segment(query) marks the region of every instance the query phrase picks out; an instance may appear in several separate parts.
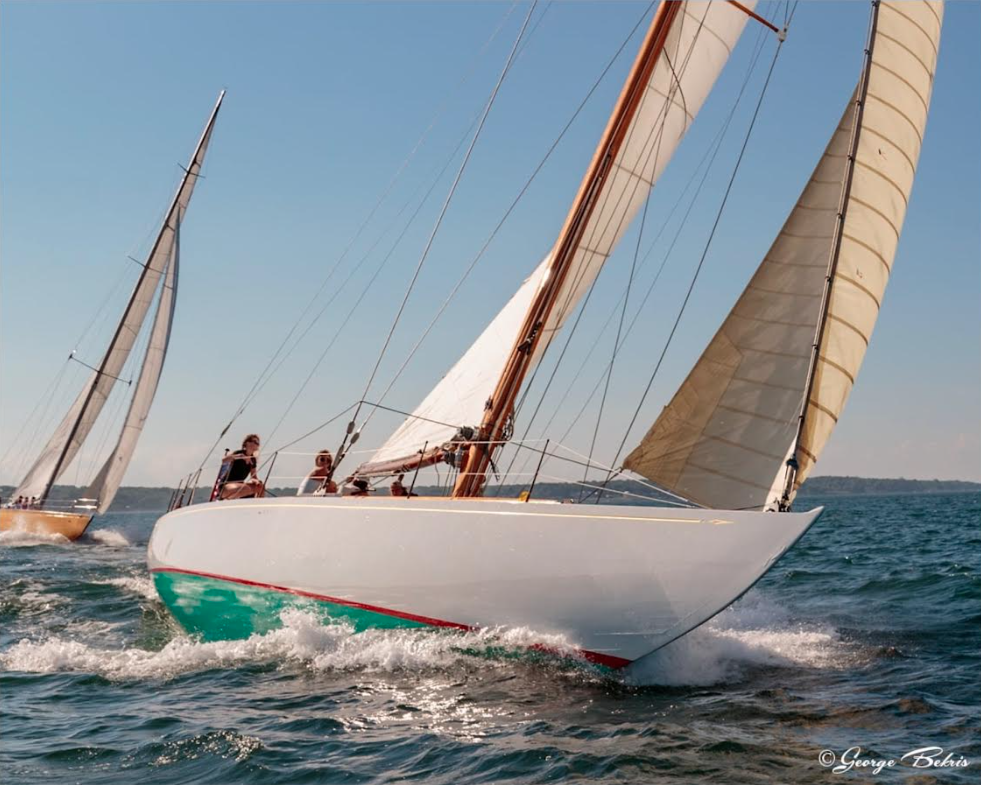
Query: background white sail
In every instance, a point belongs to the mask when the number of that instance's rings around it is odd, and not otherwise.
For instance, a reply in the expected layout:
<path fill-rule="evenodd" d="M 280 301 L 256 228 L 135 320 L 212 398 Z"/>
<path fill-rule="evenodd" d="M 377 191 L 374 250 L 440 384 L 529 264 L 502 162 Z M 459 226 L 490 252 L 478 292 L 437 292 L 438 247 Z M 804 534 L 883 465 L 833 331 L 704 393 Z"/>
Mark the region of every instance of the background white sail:
<path fill-rule="evenodd" d="M 122 371 L 151 306 L 166 263 L 172 253 L 178 216 L 184 217 L 204 160 L 216 117 L 224 95 L 222 91 L 204 130 L 133 292 L 98 372 L 93 374 L 13 495 L 45 498 L 50 487 L 68 467 L 89 434 Z"/>
<path fill-rule="evenodd" d="M 746 14 L 728 3 L 685 2 L 669 31 L 665 46 L 653 70 L 639 108 L 626 133 L 625 140 L 587 225 L 535 352 L 536 362 L 590 286 L 641 206 L 703 104 L 745 26 Z M 421 449 L 426 441 L 432 446 L 450 439 L 458 427 L 479 425 L 486 401 L 493 392 L 516 341 L 535 289 L 545 274 L 552 255 L 548 256 L 468 351 L 403 424 L 372 457 L 371 464 L 404 457 Z M 417 416 L 452 424 L 450 428 L 413 420 Z"/>
<path fill-rule="evenodd" d="M 831 251 L 854 116 L 853 98 L 797 204 L 750 283 L 684 383 L 636 449 L 627 458 L 623 466 L 672 491 L 708 507 L 739 509 L 765 506 L 781 495 L 786 461 L 793 447 Z M 840 251 L 798 458 L 797 486 L 806 478 L 839 417 L 867 348 L 891 268 L 909 196 L 926 121 L 940 34 L 942 3 L 883 3 L 878 11 L 867 92 Z"/>
<path fill-rule="evenodd" d="M 86 497 L 98 499 L 98 513 L 103 513 L 109 508 L 121 483 L 132 457 L 153 401 L 162 371 L 169 343 L 176 301 L 179 269 L 179 249 L 175 243 L 173 254 L 167 265 L 162 283 L 156 311 L 143 364 L 117 444 L 86 492 Z"/>

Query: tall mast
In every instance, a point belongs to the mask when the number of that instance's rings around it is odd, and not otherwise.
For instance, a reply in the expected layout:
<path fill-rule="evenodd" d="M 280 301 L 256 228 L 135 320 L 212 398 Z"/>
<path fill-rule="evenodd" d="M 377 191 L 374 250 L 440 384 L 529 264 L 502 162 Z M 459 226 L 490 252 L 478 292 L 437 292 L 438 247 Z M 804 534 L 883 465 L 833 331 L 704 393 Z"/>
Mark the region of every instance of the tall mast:
<path fill-rule="evenodd" d="M 554 307 L 570 269 L 588 222 L 596 207 L 604 185 L 627 136 L 628 129 L 639 108 L 656 63 L 664 48 L 669 32 L 682 4 L 679 0 L 664 0 L 658 8 L 582 183 L 553 249 L 552 262 L 542 285 L 533 300 L 501 377 L 488 403 L 478 434 L 470 448 L 453 491 L 453 497 L 472 497 L 481 495 L 486 472 L 505 432 L 514 407 L 515 400 L 528 371 L 542 334 L 542 329 Z"/>
<path fill-rule="evenodd" d="M 225 94 L 222 89 L 196 146 L 195 151 L 176 191 L 157 237 L 144 265 L 125 309 L 89 388 L 88 392 L 51 473 L 46 482 L 40 501 L 42 505 L 47 498 L 54 483 L 59 475 L 81 423 L 86 414 L 101 377 L 106 373 L 105 369 L 138 296 L 145 279 L 150 270 L 150 263 L 164 238 L 170 219 L 179 220 L 179 200 L 189 179 L 198 176 L 200 169 L 199 157 L 203 147 L 208 139 Z M 194 171 L 197 164 L 199 171 Z"/>
<path fill-rule="evenodd" d="M 841 251 L 843 231 L 852 184 L 862 124 L 863 113 L 866 101 L 880 4 L 879 0 L 872 0 L 872 9 L 867 42 L 860 81 L 856 96 L 852 129 L 831 247 L 818 320 L 793 445 L 787 462 L 784 489 L 778 504 L 780 510 L 789 511 L 799 464 L 798 456 L 815 380 L 815 374 L 827 321 L 833 283 Z"/>

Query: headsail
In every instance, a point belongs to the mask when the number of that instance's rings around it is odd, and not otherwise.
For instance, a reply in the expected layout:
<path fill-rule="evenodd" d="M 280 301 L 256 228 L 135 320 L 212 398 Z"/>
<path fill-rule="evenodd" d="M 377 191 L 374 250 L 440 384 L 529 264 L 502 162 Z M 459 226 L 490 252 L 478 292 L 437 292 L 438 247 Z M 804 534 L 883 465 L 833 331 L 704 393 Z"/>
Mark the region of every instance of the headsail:
<path fill-rule="evenodd" d="M 162 371 L 170 337 L 176 301 L 179 270 L 179 217 L 176 222 L 172 256 L 167 262 L 161 286 L 155 315 L 143 364 L 117 444 L 85 494 L 87 498 L 98 499 L 97 513 L 103 513 L 110 507 L 131 460 L 154 398 Z"/>
<path fill-rule="evenodd" d="M 728 3 L 684 2 L 669 10 L 674 16 L 635 111 L 626 127 L 615 130 L 624 139 L 605 179 L 596 185 L 584 183 L 582 188 L 598 188 L 588 196 L 594 208 L 584 227 L 546 320 L 538 329 L 531 364 L 536 363 L 598 275 L 605 262 L 643 204 L 702 105 L 737 42 L 747 19 L 745 12 Z M 368 474 L 423 448 L 425 441 L 431 446 L 452 437 L 458 427 L 478 425 L 483 417 L 486 401 L 491 397 L 521 337 L 530 303 L 551 274 L 554 251 L 536 269 L 471 348 L 361 471 Z M 426 418 L 447 423 L 443 428 L 415 419 Z"/>
<path fill-rule="evenodd" d="M 942 2 L 882 2 L 874 13 L 864 108 L 856 114 L 854 97 L 792 213 L 749 284 L 684 383 L 636 449 L 626 459 L 623 466 L 680 495 L 712 508 L 746 509 L 772 506 L 781 497 L 787 459 L 792 456 L 827 275 L 833 269 L 826 317 L 820 335 L 808 405 L 796 457 L 799 464 L 793 492 L 811 471 L 845 404 L 867 348 L 891 270 L 925 128 L 941 26 Z M 854 130 L 857 134 L 854 165 L 843 208 L 839 250 L 835 253 L 836 226 Z"/>
<path fill-rule="evenodd" d="M 459 428 L 478 425 L 488 396 L 493 389 L 530 303 L 545 274 L 550 258 L 545 258 L 467 351 L 414 411 L 371 458 L 371 463 L 358 471 L 370 473 L 372 465 L 402 460 L 427 446 L 436 448 L 452 439 Z"/>
<path fill-rule="evenodd" d="M 136 285 L 120 322 L 98 369 L 91 377 L 23 480 L 14 493 L 28 497 L 36 496 L 44 500 L 55 481 L 70 464 L 92 429 L 127 360 L 151 306 L 166 264 L 172 253 L 178 216 L 183 217 L 200 173 L 217 114 L 224 96 L 222 91 L 207 123 Z"/>

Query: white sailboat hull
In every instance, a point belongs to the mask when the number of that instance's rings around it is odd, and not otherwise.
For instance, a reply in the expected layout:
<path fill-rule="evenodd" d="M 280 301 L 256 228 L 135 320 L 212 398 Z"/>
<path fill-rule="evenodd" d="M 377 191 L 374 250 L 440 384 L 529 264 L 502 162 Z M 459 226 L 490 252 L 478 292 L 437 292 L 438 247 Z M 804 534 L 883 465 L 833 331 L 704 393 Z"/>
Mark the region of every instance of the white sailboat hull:
<path fill-rule="evenodd" d="M 620 668 L 696 628 L 744 594 L 807 530 L 822 512 L 820 508 L 804 513 L 771 513 L 487 500 L 298 497 L 200 504 L 172 512 L 157 521 L 148 548 L 148 563 L 162 598 L 185 628 L 211 638 L 238 637 L 274 627 L 279 613 L 288 601 L 318 602 L 362 628 L 430 625 L 455 628 L 524 627 L 544 635 L 560 635 L 592 661 Z"/>

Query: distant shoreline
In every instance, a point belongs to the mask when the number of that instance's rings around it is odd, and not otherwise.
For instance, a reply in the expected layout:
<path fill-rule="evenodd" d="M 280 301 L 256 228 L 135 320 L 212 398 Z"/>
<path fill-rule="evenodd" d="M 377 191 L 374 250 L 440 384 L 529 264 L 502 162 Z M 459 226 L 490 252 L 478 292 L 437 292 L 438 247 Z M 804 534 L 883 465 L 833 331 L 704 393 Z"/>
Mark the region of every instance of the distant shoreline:
<path fill-rule="evenodd" d="M 953 480 L 910 480 L 902 478 L 866 478 L 847 476 L 817 476 L 807 480 L 800 493 L 802 497 L 870 496 L 975 493 L 981 492 L 981 483 Z M 171 488 L 157 487 L 123 486 L 119 492 L 109 512 L 159 512 L 166 509 L 174 492 Z M 542 499 L 575 499 L 579 497 L 581 487 L 573 483 L 538 483 L 535 488 L 534 497 Z M 624 492 L 642 496 L 651 496 L 652 492 L 635 482 L 618 480 L 609 484 L 610 492 L 604 497 L 607 502 L 621 498 L 628 502 L 631 497 L 623 497 Z M 51 499 L 73 499 L 83 493 L 84 489 L 73 486 L 54 486 Z M 513 498 L 527 488 L 523 485 L 509 485 L 501 487 L 500 496 Z M 14 489 L 13 486 L 0 486 L 0 494 L 6 503 Z M 292 488 L 275 488 L 270 491 L 278 496 L 295 494 Z M 418 486 L 417 491 L 426 494 L 444 493 L 441 489 Z M 198 488 L 196 500 L 201 501 L 209 489 Z M 382 483 L 381 489 L 385 489 L 386 483 Z"/>

